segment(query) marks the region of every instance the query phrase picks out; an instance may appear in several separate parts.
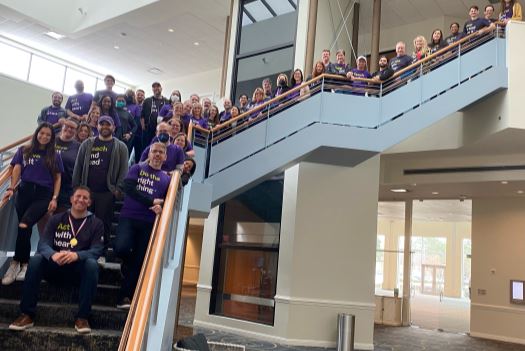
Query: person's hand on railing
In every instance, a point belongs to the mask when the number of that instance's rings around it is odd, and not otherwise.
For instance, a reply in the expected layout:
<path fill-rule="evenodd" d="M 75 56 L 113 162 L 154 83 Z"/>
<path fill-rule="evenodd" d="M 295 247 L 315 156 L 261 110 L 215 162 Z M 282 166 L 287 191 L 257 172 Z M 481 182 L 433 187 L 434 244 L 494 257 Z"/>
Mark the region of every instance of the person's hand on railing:
<path fill-rule="evenodd" d="M 164 202 L 164 200 L 162 199 L 154 199 L 153 202 L 153 206 L 149 208 L 157 215 L 160 215 L 162 211 L 162 205 Z"/>

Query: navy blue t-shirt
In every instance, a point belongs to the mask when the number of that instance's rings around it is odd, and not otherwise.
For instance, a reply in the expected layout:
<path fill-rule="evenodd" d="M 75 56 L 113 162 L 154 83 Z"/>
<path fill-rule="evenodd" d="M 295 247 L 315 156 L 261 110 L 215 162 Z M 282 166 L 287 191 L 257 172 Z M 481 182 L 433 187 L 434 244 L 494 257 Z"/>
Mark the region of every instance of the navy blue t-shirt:
<path fill-rule="evenodd" d="M 464 34 L 461 32 L 456 33 L 458 34 L 448 36 L 445 40 L 446 44 L 449 45 L 455 42 L 460 40 L 460 39 L 464 37 Z"/>
<path fill-rule="evenodd" d="M 468 35 L 478 31 L 479 30 L 486 27 L 489 27 L 491 24 L 490 20 L 488 20 L 484 18 L 478 18 L 474 20 L 470 20 L 465 23 L 463 33 L 466 35 Z"/>
<path fill-rule="evenodd" d="M 107 141 L 103 141 L 98 138 L 95 138 L 93 146 L 91 150 L 88 178 L 88 186 L 92 191 L 98 193 L 110 191 L 107 186 L 107 178 L 112 151 L 114 144 L 114 139 Z"/>
<path fill-rule="evenodd" d="M 408 66 L 412 63 L 413 59 L 409 56 L 407 55 L 403 55 L 401 56 L 397 56 L 391 59 L 389 64 L 391 69 L 395 72 L 404 68 Z"/>

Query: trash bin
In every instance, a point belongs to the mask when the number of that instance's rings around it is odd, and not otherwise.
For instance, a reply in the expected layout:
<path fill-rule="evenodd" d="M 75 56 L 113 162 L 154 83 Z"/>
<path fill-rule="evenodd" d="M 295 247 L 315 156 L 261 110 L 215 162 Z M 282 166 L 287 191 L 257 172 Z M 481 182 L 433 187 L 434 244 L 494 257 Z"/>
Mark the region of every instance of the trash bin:
<path fill-rule="evenodd" d="M 342 313 L 338 315 L 338 330 L 337 351 L 354 351 L 354 343 L 355 321 L 355 316 L 350 314 Z"/>

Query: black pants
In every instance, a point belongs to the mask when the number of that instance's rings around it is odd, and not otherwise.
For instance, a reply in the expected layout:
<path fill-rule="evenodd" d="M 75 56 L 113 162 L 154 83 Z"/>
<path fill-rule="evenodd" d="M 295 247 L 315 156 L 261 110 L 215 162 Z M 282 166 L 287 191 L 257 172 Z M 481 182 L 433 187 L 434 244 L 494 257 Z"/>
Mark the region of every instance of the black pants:
<path fill-rule="evenodd" d="M 21 312 L 34 318 L 37 306 L 39 289 L 42 279 L 46 279 L 48 282 L 55 283 L 70 284 L 80 286 L 79 297 L 79 309 L 76 318 L 88 319 L 91 309 L 93 299 L 96 293 L 99 273 L 98 265 L 95 259 L 87 259 L 60 266 L 50 259 L 48 260 L 39 254 L 31 258 L 25 278 L 20 305 Z"/>
<path fill-rule="evenodd" d="M 32 228 L 46 213 L 53 194 L 52 189 L 29 182 L 22 182 L 16 196 L 15 205 L 19 222 L 26 224 L 27 228 L 18 227 L 18 233 L 16 241 L 15 254 L 13 259 L 21 263 L 26 263 L 29 261 L 31 246 L 31 240 Z"/>
<path fill-rule="evenodd" d="M 93 214 L 103 222 L 104 228 L 104 244 L 105 250 L 109 247 L 112 222 L 114 215 L 114 206 L 115 198 L 112 192 L 105 192 L 101 193 L 91 193 L 92 204 L 90 210 Z"/>
<path fill-rule="evenodd" d="M 127 297 L 131 299 L 133 296 L 148 245 L 151 233 L 153 227 L 153 223 L 126 218 L 120 218 L 117 229 L 117 233 L 114 245 L 115 254 L 123 259 L 126 268 L 123 272 L 124 276 L 119 296 L 120 299 Z"/>

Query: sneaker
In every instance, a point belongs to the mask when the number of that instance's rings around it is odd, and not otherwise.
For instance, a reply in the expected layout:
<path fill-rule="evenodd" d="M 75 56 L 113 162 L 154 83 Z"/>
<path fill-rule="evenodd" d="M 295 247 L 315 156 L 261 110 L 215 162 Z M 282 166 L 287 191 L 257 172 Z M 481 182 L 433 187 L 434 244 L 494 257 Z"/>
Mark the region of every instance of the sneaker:
<path fill-rule="evenodd" d="M 117 304 L 117 308 L 122 309 L 129 309 L 131 305 L 131 302 L 129 298 L 128 297 L 124 297 L 126 298 L 121 299 L 119 303 Z"/>
<path fill-rule="evenodd" d="M 79 318 L 75 320 L 75 327 L 76 331 L 80 334 L 86 334 L 91 333 L 91 329 L 89 323 L 86 319 L 81 319 Z"/>
<path fill-rule="evenodd" d="M 2 284 L 4 285 L 8 285 L 12 284 L 15 280 L 17 276 L 20 271 L 20 263 L 16 261 L 12 261 L 7 271 L 2 279 Z"/>
<path fill-rule="evenodd" d="M 97 262 L 99 266 L 104 267 L 106 263 L 106 258 L 103 256 L 102 256 L 98 258 Z"/>
<path fill-rule="evenodd" d="M 26 263 L 21 265 L 20 270 L 16 277 L 16 281 L 24 281 L 25 279 L 26 271 L 27 273 L 28 264 Z"/>
<path fill-rule="evenodd" d="M 13 323 L 9 325 L 9 330 L 21 331 L 34 326 L 33 320 L 32 320 L 30 316 L 25 314 L 21 314 Z"/>

